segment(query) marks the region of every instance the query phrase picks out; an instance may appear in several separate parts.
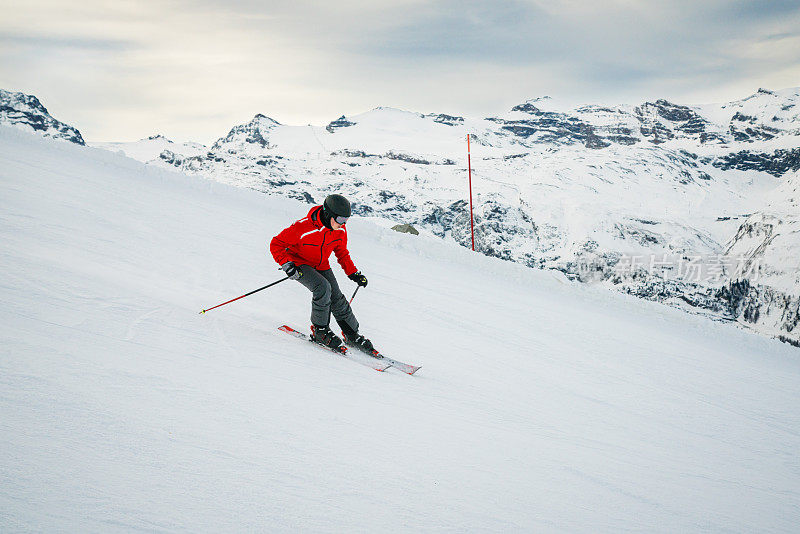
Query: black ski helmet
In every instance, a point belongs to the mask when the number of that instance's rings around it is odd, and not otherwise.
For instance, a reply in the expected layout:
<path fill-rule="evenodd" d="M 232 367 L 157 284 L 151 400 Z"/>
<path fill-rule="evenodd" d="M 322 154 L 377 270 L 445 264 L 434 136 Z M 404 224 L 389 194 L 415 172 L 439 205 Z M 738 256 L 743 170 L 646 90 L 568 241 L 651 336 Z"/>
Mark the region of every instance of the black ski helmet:
<path fill-rule="evenodd" d="M 337 194 L 331 194 L 326 197 L 322 207 L 328 217 L 338 216 L 343 217 L 351 217 L 351 206 L 349 201 L 344 196 Z"/>

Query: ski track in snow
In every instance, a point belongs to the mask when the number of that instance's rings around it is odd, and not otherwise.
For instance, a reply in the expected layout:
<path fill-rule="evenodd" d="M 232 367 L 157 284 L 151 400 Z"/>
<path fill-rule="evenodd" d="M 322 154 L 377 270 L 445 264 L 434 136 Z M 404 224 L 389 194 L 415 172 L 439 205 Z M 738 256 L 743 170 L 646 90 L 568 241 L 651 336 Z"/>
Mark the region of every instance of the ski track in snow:
<path fill-rule="evenodd" d="M 352 257 L 371 281 L 352 303 L 364 331 L 386 355 L 424 367 L 412 378 L 395 370 L 379 373 L 279 333 L 280 323 L 307 325 L 310 297 L 306 289 L 291 281 L 199 316 L 199 311 L 281 277 L 267 250 L 268 238 L 306 212 L 303 204 L 155 169 L 105 151 L 65 144 L 0 127 L 0 348 L 0 523 L 4 531 L 115 532 L 119 531 L 420 532 L 623 532 L 793 532 L 800 521 L 800 359 L 793 347 L 679 311 L 479 255 L 439 240 L 396 233 L 357 217 L 348 224 Z M 335 265 L 334 270 L 348 298 L 354 288 Z"/>

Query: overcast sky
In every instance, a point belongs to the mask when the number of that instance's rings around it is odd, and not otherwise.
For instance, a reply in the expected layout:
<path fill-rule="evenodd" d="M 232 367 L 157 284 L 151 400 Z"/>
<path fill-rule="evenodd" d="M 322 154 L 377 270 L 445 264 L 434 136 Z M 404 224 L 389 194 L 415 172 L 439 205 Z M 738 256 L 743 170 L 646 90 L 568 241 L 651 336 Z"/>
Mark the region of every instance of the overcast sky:
<path fill-rule="evenodd" d="M 528 99 L 547 94 L 575 103 L 637 103 L 663 97 L 687 104 L 727 101 L 742 98 L 762 87 L 773 89 L 800 86 L 800 0 L 751 1 L 531 0 L 500 1 L 342 0 L 320 2 L 254 0 L 138 1 L 116 0 L 0 0 L 0 88 L 37 95 L 56 118 L 76 126 L 88 141 L 131 141 L 159 132 L 175 140 L 212 141 L 259 112 L 286 124 L 326 124 L 339 116 L 357 114 L 379 106 L 482 117 L 496 115 Z"/>

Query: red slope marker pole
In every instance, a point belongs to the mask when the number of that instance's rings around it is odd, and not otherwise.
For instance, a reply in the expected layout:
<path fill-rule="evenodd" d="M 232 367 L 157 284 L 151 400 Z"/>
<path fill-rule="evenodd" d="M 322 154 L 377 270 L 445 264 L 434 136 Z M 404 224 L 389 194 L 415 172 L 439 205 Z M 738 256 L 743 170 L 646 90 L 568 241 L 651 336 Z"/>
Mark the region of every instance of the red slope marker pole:
<path fill-rule="evenodd" d="M 473 252 L 475 250 L 474 233 L 473 210 L 472 188 L 471 171 L 471 165 L 470 142 L 470 134 L 467 134 L 468 160 L 469 185 L 470 203 L 470 220 L 471 226 L 472 248 Z"/>

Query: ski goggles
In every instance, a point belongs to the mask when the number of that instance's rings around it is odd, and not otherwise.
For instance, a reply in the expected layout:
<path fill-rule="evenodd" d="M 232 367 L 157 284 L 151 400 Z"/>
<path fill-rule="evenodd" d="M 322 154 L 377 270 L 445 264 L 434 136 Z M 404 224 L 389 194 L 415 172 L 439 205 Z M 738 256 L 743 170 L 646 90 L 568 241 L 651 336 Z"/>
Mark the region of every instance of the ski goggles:
<path fill-rule="evenodd" d="M 334 216 L 333 219 L 339 224 L 344 225 L 347 221 L 349 218 L 350 217 L 340 216 Z"/>

